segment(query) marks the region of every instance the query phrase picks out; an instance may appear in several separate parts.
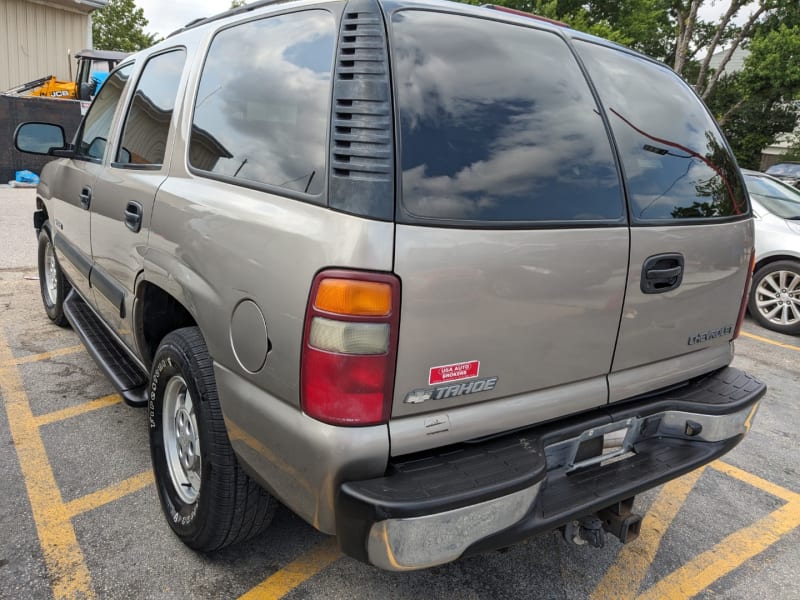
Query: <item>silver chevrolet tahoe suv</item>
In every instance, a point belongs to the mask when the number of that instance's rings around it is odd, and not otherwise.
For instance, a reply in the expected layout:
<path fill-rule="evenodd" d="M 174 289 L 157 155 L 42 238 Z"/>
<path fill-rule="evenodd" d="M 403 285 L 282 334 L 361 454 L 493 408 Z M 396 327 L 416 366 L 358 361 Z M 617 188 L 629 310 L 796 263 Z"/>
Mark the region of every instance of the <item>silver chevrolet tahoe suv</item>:
<path fill-rule="evenodd" d="M 264 531 L 279 500 L 325 534 L 335 535 L 343 552 L 387 570 L 430 567 L 561 528 L 572 541 L 601 545 L 607 531 L 627 542 L 636 537 L 642 519 L 633 512 L 633 496 L 717 458 L 735 446 L 749 429 L 765 384 L 729 365 L 746 305 L 754 242 L 751 213 L 740 173 L 720 129 L 690 87 L 664 65 L 611 43 L 523 13 L 430 0 L 303 0 L 296 2 L 258 2 L 191 24 L 153 47 L 122 62 L 103 85 L 71 144 L 58 126 L 32 122 L 18 127 L 14 142 L 20 150 L 56 156 L 43 170 L 34 221 L 38 233 L 41 288 L 47 315 L 58 325 L 70 323 L 127 403 L 148 408 L 153 471 L 169 527 L 190 547 L 209 552 Z"/>

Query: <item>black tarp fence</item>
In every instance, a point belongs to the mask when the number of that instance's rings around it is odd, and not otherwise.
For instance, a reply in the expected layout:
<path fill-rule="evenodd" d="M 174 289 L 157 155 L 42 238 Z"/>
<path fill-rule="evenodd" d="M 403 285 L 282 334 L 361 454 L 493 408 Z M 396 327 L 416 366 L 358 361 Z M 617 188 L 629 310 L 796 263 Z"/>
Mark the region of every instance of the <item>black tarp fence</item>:
<path fill-rule="evenodd" d="M 24 122 L 41 122 L 57 124 L 63 127 L 67 141 L 72 140 L 81 120 L 81 101 L 65 100 L 4 94 L 0 94 L 0 184 L 4 184 L 14 179 L 16 171 L 29 170 L 39 175 L 43 166 L 53 158 L 21 153 L 14 148 L 13 137 L 17 126 Z"/>

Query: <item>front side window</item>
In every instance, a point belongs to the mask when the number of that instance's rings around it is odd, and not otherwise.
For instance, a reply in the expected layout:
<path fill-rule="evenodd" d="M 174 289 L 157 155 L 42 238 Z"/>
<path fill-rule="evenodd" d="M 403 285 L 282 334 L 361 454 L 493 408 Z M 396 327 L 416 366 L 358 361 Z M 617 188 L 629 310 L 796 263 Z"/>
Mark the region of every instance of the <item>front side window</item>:
<path fill-rule="evenodd" d="M 108 137 L 116 109 L 123 95 L 124 90 L 134 65 L 128 64 L 113 73 L 107 80 L 89 108 L 81 127 L 76 148 L 76 157 L 97 160 L 102 160 L 108 141 Z"/>
<path fill-rule="evenodd" d="M 392 24 L 395 88 L 400 120 L 403 209 L 414 218 L 489 224 L 499 222 L 624 221 L 624 207 L 618 173 L 603 122 L 589 87 L 565 41 L 550 32 L 477 18 L 408 9 L 394 14 Z"/>
<path fill-rule="evenodd" d="M 578 40 L 576 45 L 596 86 L 609 118 L 624 169 L 634 219 L 646 221 L 719 218 L 747 214 L 747 201 L 735 163 L 714 121 L 696 95 L 675 73 L 664 67 L 622 51 Z"/>
<path fill-rule="evenodd" d="M 140 77 L 123 126 L 122 142 L 117 152 L 116 162 L 120 164 L 159 166 L 163 163 L 168 135 L 186 55 L 186 51 L 181 49 L 154 56 L 148 61 Z"/>
<path fill-rule="evenodd" d="M 190 144 L 189 161 L 192 167 L 225 179 L 280 187 L 297 192 L 318 195 L 323 189 L 335 38 L 335 20 L 328 11 L 312 10 L 248 22 L 222 31 L 213 39 L 203 70 L 195 104 Z"/>

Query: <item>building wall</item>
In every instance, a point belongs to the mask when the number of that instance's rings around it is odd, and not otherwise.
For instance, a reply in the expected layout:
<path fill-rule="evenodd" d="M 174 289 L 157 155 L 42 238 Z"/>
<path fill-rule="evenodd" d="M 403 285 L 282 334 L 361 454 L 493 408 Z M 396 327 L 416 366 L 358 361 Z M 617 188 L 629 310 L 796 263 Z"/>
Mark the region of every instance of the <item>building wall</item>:
<path fill-rule="evenodd" d="M 70 80 L 70 63 L 74 74 L 75 62 L 68 59 L 68 51 L 74 53 L 87 47 L 89 32 L 88 7 L 81 9 L 38 0 L 0 0 L 0 91 L 52 74 L 63 80 Z M 73 2 L 74 7 L 81 6 Z"/>

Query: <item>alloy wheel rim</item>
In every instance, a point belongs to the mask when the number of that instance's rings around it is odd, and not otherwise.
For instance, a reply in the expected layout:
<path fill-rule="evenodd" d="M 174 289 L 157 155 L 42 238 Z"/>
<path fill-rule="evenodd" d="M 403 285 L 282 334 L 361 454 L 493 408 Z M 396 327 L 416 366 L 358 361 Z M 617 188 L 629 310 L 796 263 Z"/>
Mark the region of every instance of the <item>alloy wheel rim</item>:
<path fill-rule="evenodd" d="M 163 407 L 163 439 L 167 465 L 174 490 L 184 503 L 190 504 L 196 501 L 200 491 L 202 462 L 198 427 L 194 403 L 185 381 L 181 376 L 174 376 L 168 382 L 165 388 Z"/>
<path fill-rule="evenodd" d="M 49 304 L 55 305 L 58 299 L 57 284 L 58 284 L 57 273 L 57 265 L 54 251 L 52 243 L 48 242 L 45 249 L 44 264 L 44 268 L 45 290 Z"/>
<path fill-rule="evenodd" d="M 756 306 L 762 317 L 772 323 L 785 326 L 795 325 L 800 322 L 800 274 L 785 270 L 780 270 L 767 275 L 759 281 L 755 294 Z"/>

